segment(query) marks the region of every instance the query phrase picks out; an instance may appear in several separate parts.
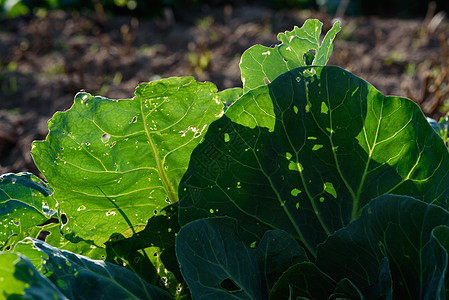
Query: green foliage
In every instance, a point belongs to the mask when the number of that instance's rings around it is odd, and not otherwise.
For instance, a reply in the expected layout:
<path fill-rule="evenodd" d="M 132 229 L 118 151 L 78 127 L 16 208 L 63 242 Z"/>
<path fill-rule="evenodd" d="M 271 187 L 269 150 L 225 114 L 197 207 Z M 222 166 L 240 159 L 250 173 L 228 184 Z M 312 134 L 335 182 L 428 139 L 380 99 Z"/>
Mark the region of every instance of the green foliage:
<path fill-rule="evenodd" d="M 36 264 L 35 267 L 40 270 L 42 274 L 52 282 L 49 286 L 54 286 L 60 291 L 69 299 L 105 298 L 112 299 L 171 299 L 170 295 L 160 288 L 151 285 L 144 281 L 137 275 L 119 266 L 100 260 L 93 260 L 89 258 L 66 251 L 55 248 L 44 242 L 37 240 L 28 238 L 20 242 L 20 251 L 25 254 L 36 255 L 36 250 L 42 258 L 41 262 Z M 31 264 L 27 263 L 28 268 Z"/>
<path fill-rule="evenodd" d="M 181 229 L 177 238 L 176 251 L 179 262 L 182 267 L 182 272 L 193 295 L 200 298 L 205 297 L 211 297 L 211 299 L 225 299 L 231 295 L 235 298 L 242 299 L 263 299 L 281 274 L 292 264 L 308 260 L 304 251 L 294 239 L 284 231 L 267 231 L 260 243 L 255 249 L 246 244 L 238 237 L 236 220 L 228 217 L 217 217 L 193 221 Z"/>
<path fill-rule="evenodd" d="M 28 258 L 18 253 L 4 252 L 0 252 L 1 276 L 2 281 L 0 285 L 2 298 L 7 299 L 67 299 L 59 289 L 46 277 L 37 271 Z"/>
<path fill-rule="evenodd" d="M 272 81 L 280 75 L 288 71 L 298 67 L 304 67 L 309 65 L 320 66 L 326 65 L 329 59 L 333 49 L 332 41 L 340 30 L 339 22 L 336 22 L 320 44 L 320 38 L 322 23 L 317 20 L 308 20 L 301 28 L 295 27 L 292 31 L 278 34 L 278 39 L 282 43 L 271 48 L 260 45 L 256 45 L 248 49 L 242 56 L 240 66 L 244 92 L 248 91 Z M 311 52 L 314 51 L 315 55 Z"/>
<path fill-rule="evenodd" d="M 383 95 L 367 82 L 338 67 L 325 65 L 332 51 L 332 41 L 340 28 L 336 23 L 320 44 L 321 22 L 309 19 L 303 27 L 279 34 L 280 45 L 270 48 L 256 45 L 243 54 L 241 64 L 243 87 L 218 92 L 213 84 L 196 82 L 190 77 L 164 79 L 139 85 L 133 99 L 112 100 L 83 93 L 76 94 L 73 106 L 65 112 L 56 113 L 48 123 L 49 133 L 46 140 L 33 143 L 32 155 L 46 182 L 31 174 L 6 174 L 0 177 L 0 291 L 3 298 L 71 299 L 75 298 L 228 299 L 445 299 L 449 243 L 449 154 L 447 148 L 447 119 L 430 125 L 417 105 L 408 99 Z"/>
<path fill-rule="evenodd" d="M 384 195 L 373 200 L 365 207 L 361 217 L 346 227 L 336 232 L 324 243 L 318 247 L 317 266 L 322 270 L 337 280 L 348 278 L 365 294 L 369 293 L 371 298 L 416 299 L 445 299 L 445 279 L 448 260 L 447 255 L 447 249 L 444 244 L 449 236 L 449 215 L 446 209 L 436 206 L 427 204 L 410 197 L 393 195 Z"/>
<path fill-rule="evenodd" d="M 58 226 L 56 226 L 50 222 L 52 218 L 56 213 L 56 202 L 48 185 L 37 177 L 29 173 L 9 174 L 0 175 L 0 212 L 3 217 L 1 222 L 3 226 L 0 226 L 0 250 L 4 250 L 10 246 L 15 244 L 26 237 L 31 237 L 38 238 L 43 231 L 58 230 Z"/>
<path fill-rule="evenodd" d="M 77 93 L 73 107 L 65 112 L 57 112 L 48 124 L 49 133 L 45 141 L 33 143 L 32 154 L 36 164 L 51 185 L 58 200 L 60 211 L 68 216 L 68 220 L 64 227 L 64 234 L 71 233 L 82 239 L 101 245 L 114 235 L 120 234 L 126 237 L 142 230 L 150 216 L 159 214 L 165 206 L 178 201 L 177 190 L 179 182 L 187 167 L 190 154 L 200 141 L 202 136 L 207 130 L 208 124 L 220 117 L 223 111 L 223 104 L 219 101 L 215 86 L 210 83 L 198 83 L 189 77 L 164 79 L 139 85 L 136 90 L 136 95 L 133 99 L 112 100 L 101 97 L 94 97 L 86 93 Z"/>
<path fill-rule="evenodd" d="M 268 228 L 283 229 L 297 238 L 314 257 L 317 245 L 323 242 L 329 235 L 358 218 L 362 209 L 371 199 L 387 193 L 406 194 L 427 202 L 447 206 L 449 178 L 447 171 L 449 155 L 441 140 L 428 124 L 419 107 L 410 100 L 396 97 L 385 97 L 366 82 L 337 67 L 312 67 L 315 75 L 309 76 L 309 68 L 299 68 L 283 74 L 270 84 L 248 92 L 229 108 L 224 117 L 212 124 L 203 143 L 198 146 L 192 154 L 189 168 L 180 187 L 180 220 L 181 226 L 199 217 L 218 215 L 234 216 L 245 230 L 247 242 L 257 241 Z"/>

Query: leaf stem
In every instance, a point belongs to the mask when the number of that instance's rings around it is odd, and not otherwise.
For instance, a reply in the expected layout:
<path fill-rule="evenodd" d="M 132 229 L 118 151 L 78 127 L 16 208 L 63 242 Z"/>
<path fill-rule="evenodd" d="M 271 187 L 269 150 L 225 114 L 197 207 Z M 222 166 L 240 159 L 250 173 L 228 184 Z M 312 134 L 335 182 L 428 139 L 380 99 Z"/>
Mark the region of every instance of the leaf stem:
<path fill-rule="evenodd" d="M 156 146 L 153 141 L 150 133 L 146 124 L 146 118 L 143 109 L 142 95 L 140 101 L 141 114 L 143 122 L 143 126 L 154 156 L 157 166 L 158 173 L 160 177 L 163 187 L 166 192 L 169 199 L 170 203 L 178 202 L 178 196 L 176 191 L 169 179 L 159 155 L 159 151 L 157 150 Z"/>

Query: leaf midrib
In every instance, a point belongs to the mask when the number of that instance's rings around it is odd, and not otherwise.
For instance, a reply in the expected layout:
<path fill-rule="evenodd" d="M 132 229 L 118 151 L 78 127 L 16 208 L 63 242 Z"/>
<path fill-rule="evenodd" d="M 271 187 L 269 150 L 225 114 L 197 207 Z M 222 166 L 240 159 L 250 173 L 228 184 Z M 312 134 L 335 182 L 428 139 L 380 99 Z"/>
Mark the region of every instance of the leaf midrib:
<path fill-rule="evenodd" d="M 157 171 L 161 180 L 163 186 L 171 203 L 178 202 L 178 198 L 174 187 L 170 181 L 164 167 L 157 148 L 146 125 L 146 115 L 144 114 L 143 107 L 142 95 L 139 95 L 140 106 L 143 124 L 147 138 L 151 147 L 152 152 L 157 166 Z"/>

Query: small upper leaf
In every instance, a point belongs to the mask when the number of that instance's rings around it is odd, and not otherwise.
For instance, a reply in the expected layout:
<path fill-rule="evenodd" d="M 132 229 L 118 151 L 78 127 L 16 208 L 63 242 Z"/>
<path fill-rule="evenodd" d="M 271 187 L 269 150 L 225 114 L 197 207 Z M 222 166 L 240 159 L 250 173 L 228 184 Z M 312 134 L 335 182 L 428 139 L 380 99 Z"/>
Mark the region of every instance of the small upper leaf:
<path fill-rule="evenodd" d="M 318 66 L 322 66 L 326 65 L 332 53 L 333 47 L 332 43 L 336 35 L 341 30 L 339 22 L 336 22 L 326 35 L 322 43 L 319 40 L 323 23 L 316 19 L 308 19 L 301 28 L 295 26 L 293 30 L 278 34 L 278 40 L 283 43 L 272 48 L 259 45 L 255 45 L 244 52 L 241 59 L 240 66 L 243 85 L 243 91 L 246 92 L 259 86 L 266 84 L 266 81 L 271 82 L 281 74 L 298 67 L 304 67 L 308 65 Z M 313 57 L 312 63 L 308 63 L 309 56 Z M 310 51 L 315 50 L 315 57 Z"/>

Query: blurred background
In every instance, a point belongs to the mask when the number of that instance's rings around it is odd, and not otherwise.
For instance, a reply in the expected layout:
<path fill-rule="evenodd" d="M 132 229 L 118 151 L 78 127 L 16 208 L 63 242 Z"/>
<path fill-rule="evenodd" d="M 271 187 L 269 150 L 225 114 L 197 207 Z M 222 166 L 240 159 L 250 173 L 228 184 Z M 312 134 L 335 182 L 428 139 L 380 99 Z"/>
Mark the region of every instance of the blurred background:
<path fill-rule="evenodd" d="M 408 97 L 419 104 L 427 116 L 437 119 L 449 112 L 449 24 L 447 16 L 449 12 L 449 1 L 401 0 L 265 0 L 261 1 L 229 0 L 151 0 L 0 0 L 0 173 L 26 171 L 38 174 L 30 155 L 32 140 L 44 139 L 47 133 L 46 123 L 56 111 L 66 110 L 72 105 L 74 95 L 81 90 L 110 98 L 131 98 L 138 83 L 173 76 L 193 76 L 200 81 L 212 81 L 220 90 L 241 85 L 239 65 L 240 55 L 253 44 L 272 46 L 278 43 L 277 33 L 292 29 L 296 25 L 300 27 L 307 18 L 318 18 L 324 23 L 323 32 L 327 32 L 337 19 L 342 21 L 342 31 L 337 35 L 330 64 L 341 66 L 368 81 L 384 94 Z"/>

